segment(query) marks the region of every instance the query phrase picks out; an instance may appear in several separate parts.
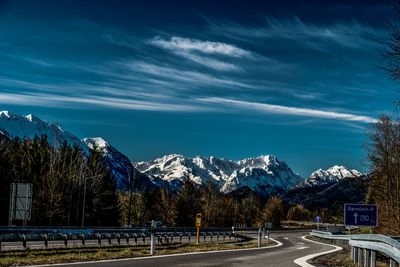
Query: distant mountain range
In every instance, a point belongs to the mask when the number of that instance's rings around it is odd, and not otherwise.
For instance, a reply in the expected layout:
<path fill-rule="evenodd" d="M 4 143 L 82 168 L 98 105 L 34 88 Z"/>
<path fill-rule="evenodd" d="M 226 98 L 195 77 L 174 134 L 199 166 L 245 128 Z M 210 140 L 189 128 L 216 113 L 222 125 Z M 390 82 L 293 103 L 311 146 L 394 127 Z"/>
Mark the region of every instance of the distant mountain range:
<path fill-rule="evenodd" d="M 364 177 L 361 173 L 355 170 L 350 170 L 342 166 L 334 166 L 326 170 L 318 170 L 314 172 L 306 179 L 294 173 L 284 161 L 278 160 L 274 155 L 269 155 L 235 161 L 228 160 L 223 158 L 205 157 L 186 158 L 181 155 L 174 154 L 148 161 L 138 162 L 132 162 L 124 155 L 100 137 L 80 139 L 63 129 L 57 124 L 43 121 L 34 115 L 22 116 L 4 110 L 0 115 L 0 138 L 6 138 L 11 139 L 17 136 L 23 138 L 32 138 L 36 136 L 47 135 L 49 142 L 61 144 L 65 141 L 71 145 L 78 145 L 86 154 L 95 142 L 100 148 L 115 179 L 119 189 L 126 189 L 130 179 L 134 179 L 134 188 L 141 190 L 145 187 L 152 189 L 156 187 L 166 186 L 175 191 L 179 190 L 183 184 L 184 179 L 188 178 L 198 185 L 202 185 L 208 182 L 215 183 L 221 193 L 230 193 L 244 188 L 248 188 L 253 191 L 264 196 L 292 194 L 292 199 L 296 199 L 294 192 L 301 192 L 305 190 L 315 189 L 322 190 L 333 184 L 338 184 L 345 179 Z"/>

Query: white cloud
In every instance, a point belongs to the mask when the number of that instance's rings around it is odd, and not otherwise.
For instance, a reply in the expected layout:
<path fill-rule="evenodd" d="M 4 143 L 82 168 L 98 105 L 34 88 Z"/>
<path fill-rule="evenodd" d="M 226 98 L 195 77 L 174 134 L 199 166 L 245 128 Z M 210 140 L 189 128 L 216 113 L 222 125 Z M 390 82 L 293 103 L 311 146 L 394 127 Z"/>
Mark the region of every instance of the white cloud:
<path fill-rule="evenodd" d="M 361 49 L 369 49 L 378 45 L 375 40 L 379 39 L 385 35 L 385 31 L 381 29 L 376 29 L 369 26 L 361 24 L 355 21 L 348 23 L 337 23 L 329 25 L 321 25 L 304 22 L 297 17 L 282 20 L 266 17 L 265 24 L 257 27 L 238 24 L 232 22 L 226 23 L 215 22 L 209 20 L 209 27 L 211 32 L 218 36 L 225 36 L 235 40 L 248 41 L 254 42 L 255 39 L 263 40 L 270 39 L 285 39 L 296 42 L 314 49 L 323 49 L 327 45 L 337 44 L 345 47 Z"/>
<path fill-rule="evenodd" d="M 208 111 L 210 108 L 203 108 L 199 106 L 188 104 L 181 104 L 177 99 L 176 103 L 166 103 L 132 99 L 111 97 L 87 96 L 64 96 L 60 95 L 23 93 L 18 94 L 6 93 L 0 93 L 0 103 L 6 104 L 53 107 L 60 107 L 60 103 L 65 108 L 76 108 L 81 109 L 83 104 L 106 107 L 111 107 L 120 109 L 133 110 L 162 111 L 183 111 L 187 112 L 202 111 Z"/>
<path fill-rule="evenodd" d="M 254 102 L 243 101 L 239 100 L 227 99 L 215 97 L 208 98 L 203 98 L 197 99 L 203 102 L 215 103 L 229 105 L 240 108 L 245 109 L 255 110 L 260 112 L 282 114 L 301 116 L 307 116 L 312 117 L 334 119 L 348 121 L 355 121 L 367 123 L 376 123 L 378 120 L 371 117 L 359 115 L 320 110 L 314 109 L 293 107 Z"/>
<path fill-rule="evenodd" d="M 196 39 L 185 38 L 179 37 L 173 37 L 169 40 L 162 39 L 161 37 L 155 37 L 149 42 L 156 46 L 175 51 L 195 51 L 207 54 L 217 54 L 222 55 L 239 58 L 243 57 L 247 57 L 252 56 L 250 52 L 237 47 L 237 46 L 220 42 L 204 41 Z"/>
<path fill-rule="evenodd" d="M 242 69 L 233 64 L 224 62 L 207 57 L 200 56 L 186 52 L 178 52 L 177 50 L 176 54 L 177 54 L 191 60 L 192 61 L 197 63 L 211 68 L 216 70 L 223 71 L 239 71 Z"/>

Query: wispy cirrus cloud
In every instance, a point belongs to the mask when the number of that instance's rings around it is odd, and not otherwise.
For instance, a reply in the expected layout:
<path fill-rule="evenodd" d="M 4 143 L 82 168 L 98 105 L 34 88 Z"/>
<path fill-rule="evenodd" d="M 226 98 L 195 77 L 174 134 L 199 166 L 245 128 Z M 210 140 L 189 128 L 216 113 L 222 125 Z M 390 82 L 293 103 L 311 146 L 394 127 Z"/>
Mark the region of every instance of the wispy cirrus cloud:
<path fill-rule="evenodd" d="M 195 51 L 207 54 L 216 54 L 239 58 L 243 57 L 247 57 L 251 56 L 251 53 L 234 45 L 220 42 L 206 41 L 195 39 L 186 38 L 180 37 L 172 37 L 168 40 L 158 36 L 149 41 L 150 43 L 157 46 L 174 51 Z"/>
<path fill-rule="evenodd" d="M 336 44 L 344 47 L 362 49 L 369 49 L 377 46 L 376 40 L 386 35 L 385 30 L 373 28 L 367 25 L 363 25 L 355 21 L 348 23 L 337 23 L 320 25 L 313 23 L 307 23 L 296 17 L 279 20 L 272 17 L 266 17 L 264 25 L 258 26 L 251 26 L 243 25 L 232 22 L 220 22 L 207 19 L 210 32 L 216 35 L 228 37 L 234 40 L 239 40 L 249 42 L 253 42 L 257 40 L 273 39 L 277 40 L 282 39 L 290 40 L 296 43 L 316 49 L 321 50 Z"/>
<path fill-rule="evenodd" d="M 0 103 L 4 104 L 8 104 L 32 106 L 59 107 L 62 104 L 64 108 L 77 109 L 82 109 L 82 104 L 92 105 L 94 107 L 107 107 L 128 110 L 162 111 L 167 112 L 180 112 L 178 111 L 190 112 L 209 111 L 211 108 L 205 108 L 198 105 L 185 104 L 179 103 L 178 99 L 174 99 L 172 103 L 160 102 L 144 100 L 140 100 L 125 98 L 96 96 L 90 95 L 71 96 L 26 92 L 28 93 L 0 93 Z"/>
<path fill-rule="evenodd" d="M 315 109 L 294 107 L 255 102 L 245 101 L 232 99 L 228 99 L 213 97 L 208 98 L 201 98 L 197 100 L 210 103 L 217 103 L 238 108 L 258 111 L 268 113 L 282 114 L 300 116 L 304 116 L 321 118 L 334 119 L 348 121 L 360 122 L 367 123 L 376 123 L 377 119 L 367 116 L 359 115 L 348 113 L 344 113 L 329 111 Z"/>
<path fill-rule="evenodd" d="M 221 42 L 206 41 L 195 39 L 179 37 L 171 37 L 170 39 L 166 39 L 159 36 L 156 36 L 149 41 L 149 43 L 157 47 L 164 49 L 198 64 L 220 71 L 241 71 L 242 68 L 230 62 L 226 61 L 239 58 L 250 58 L 253 56 L 251 52 L 238 47 L 234 45 Z"/>

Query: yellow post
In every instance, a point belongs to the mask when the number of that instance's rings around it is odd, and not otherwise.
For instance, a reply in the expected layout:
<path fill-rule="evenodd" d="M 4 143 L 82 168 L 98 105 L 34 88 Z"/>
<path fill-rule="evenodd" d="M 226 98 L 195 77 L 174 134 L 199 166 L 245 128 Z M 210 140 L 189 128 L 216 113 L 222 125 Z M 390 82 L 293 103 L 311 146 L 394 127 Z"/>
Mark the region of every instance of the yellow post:
<path fill-rule="evenodd" d="M 199 244 L 199 229 L 201 225 L 201 217 L 202 217 L 201 213 L 199 213 L 196 215 L 196 219 L 197 235 L 196 244 Z"/>

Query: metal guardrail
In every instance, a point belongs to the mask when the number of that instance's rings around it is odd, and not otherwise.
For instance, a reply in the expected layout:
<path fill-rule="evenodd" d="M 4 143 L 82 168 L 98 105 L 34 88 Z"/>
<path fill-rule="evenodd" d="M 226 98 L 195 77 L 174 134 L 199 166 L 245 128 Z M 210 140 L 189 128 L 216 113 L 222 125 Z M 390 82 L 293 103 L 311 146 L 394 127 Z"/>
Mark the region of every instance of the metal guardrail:
<path fill-rule="evenodd" d="M 95 228 L 91 229 L 49 228 L 2 228 L 0 232 L 0 251 L 8 244 L 15 243 L 24 250 L 28 249 L 31 241 L 36 241 L 35 248 L 39 247 L 38 242 L 45 248 L 48 248 L 50 241 L 58 241 L 58 248 L 60 245 L 60 241 L 65 245 L 60 246 L 64 247 L 76 246 L 85 247 L 88 240 L 97 240 L 98 246 L 104 245 L 103 240 L 106 240 L 105 244 L 112 245 L 133 245 L 144 244 L 148 243 L 148 239 L 151 235 L 151 230 L 147 227 L 133 228 Z M 159 244 L 166 242 L 167 243 L 173 242 L 175 236 L 175 242 L 183 243 L 185 239 L 189 243 L 195 239 L 196 233 L 196 228 L 190 227 L 165 227 L 161 228 L 157 228 L 156 235 Z M 243 239 L 243 236 L 232 232 L 232 228 L 202 228 L 200 235 L 205 242 L 207 236 L 211 241 L 215 240 L 236 239 Z"/>
<path fill-rule="evenodd" d="M 387 255 L 390 259 L 390 266 L 395 266 L 396 262 L 400 265 L 400 242 L 393 238 L 387 236 L 376 234 L 340 235 L 334 235 L 330 233 L 321 231 L 316 231 L 314 230 L 310 232 L 311 236 L 319 237 L 323 239 L 338 240 L 347 240 L 349 245 L 351 248 L 351 254 L 352 260 L 360 266 L 361 266 L 364 261 L 364 266 L 370 266 L 375 267 L 376 261 L 376 252 L 378 251 L 383 253 Z"/>

